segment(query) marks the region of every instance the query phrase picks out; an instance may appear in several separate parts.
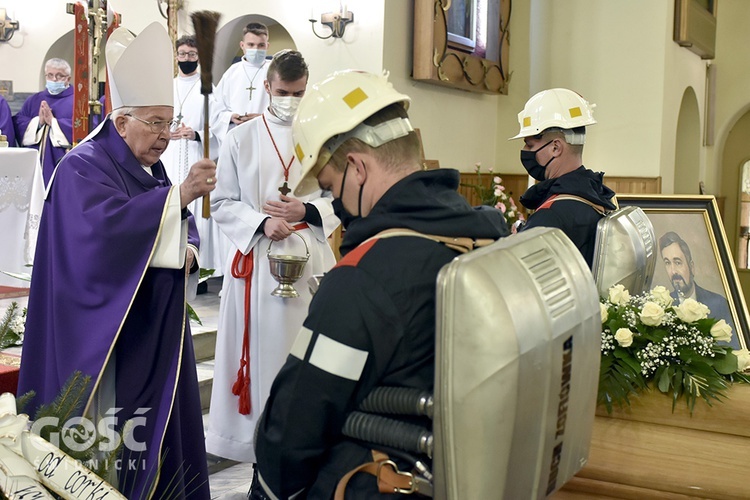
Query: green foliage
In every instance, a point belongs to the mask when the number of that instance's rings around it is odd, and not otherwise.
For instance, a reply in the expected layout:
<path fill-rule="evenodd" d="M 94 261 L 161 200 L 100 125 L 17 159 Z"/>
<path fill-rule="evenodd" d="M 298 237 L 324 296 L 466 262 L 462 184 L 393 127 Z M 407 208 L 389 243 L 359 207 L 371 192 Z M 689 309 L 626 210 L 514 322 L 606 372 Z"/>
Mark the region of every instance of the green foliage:
<path fill-rule="evenodd" d="M 8 307 L 0 322 L 0 350 L 14 346 L 21 345 L 25 328 L 26 308 L 21 309 L 17 302 L 13 301 Z"/>
<path fill-rule="evenodd" d="M 40 436 L 46 440 L 52 442 L 71 457 L 87 465 L 95 473 L 101 477 L 108 477 L 117 463 L 114 459 L 108 460 L 102 460 L 99 444 L 109 442 L 108 438 L 95 432 L 92 436 L 83 424 L 70 425 L 69 420 L 74 417 L 80 416 L 90 391 L 91 377 L 76 371 L 69 378 L 64 385 L 60 393 L 51 403 L 39 406 L 33 420 L 51 417 L 49 421 L 57 424 L 44 425 L 40 430 Z M 79 444 L 88 443 L 84 450 L 71 449 L 63 438 L 63 435 Z M 117 458 L 122 450 L 122 438 L 119 447 L 108 454 L 108 457 Z M 61 437 L 52 441 L 52 435 Z M 30 396 L 25 394 L 22 399 Z"/>

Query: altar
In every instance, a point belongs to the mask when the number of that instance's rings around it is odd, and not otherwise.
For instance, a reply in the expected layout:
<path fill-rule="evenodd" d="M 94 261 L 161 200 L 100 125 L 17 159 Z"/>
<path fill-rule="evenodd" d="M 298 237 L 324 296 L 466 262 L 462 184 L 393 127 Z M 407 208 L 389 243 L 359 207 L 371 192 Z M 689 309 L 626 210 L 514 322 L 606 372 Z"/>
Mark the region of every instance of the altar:
<path fill-rule="evenodd" d="M 34 254 L 44 198 L 44 188 L 37 150 L 28 148 L 0 148 L 0 235 L 2 235 L 2 252 L 0 252 L 0 271 L 30 274 L 31 270 L 27 265 L 33 263 Z M 29 283 L 0 273 L 0 287 L 28 287 Z"/>

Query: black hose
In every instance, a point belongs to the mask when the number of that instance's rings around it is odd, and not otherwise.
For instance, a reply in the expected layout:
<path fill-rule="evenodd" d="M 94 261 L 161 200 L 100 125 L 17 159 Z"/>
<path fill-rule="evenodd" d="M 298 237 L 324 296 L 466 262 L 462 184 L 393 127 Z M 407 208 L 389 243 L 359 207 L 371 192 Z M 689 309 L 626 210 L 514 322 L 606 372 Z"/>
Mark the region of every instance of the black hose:
<path fill-rule="evenodd" d="M 351 438 L 400 449 L 412 453 L 424 454 L 432 459 L 433 447 L 433 435 L 431 431 L 417 425 L 404 422 L 385 417 L 355 411 L 348 415 L 343 428 L 343 434 Z"/>
<path fill-rule="evenodd" d="M 429 392 L 418 389 L 399 387 L 376 387 L 365 399 L 360 405 L 359 409 L 365 412 L 386 414 L 403 415 L 426 416 L 432 420 L 433 414 L 433 396 Z"/>

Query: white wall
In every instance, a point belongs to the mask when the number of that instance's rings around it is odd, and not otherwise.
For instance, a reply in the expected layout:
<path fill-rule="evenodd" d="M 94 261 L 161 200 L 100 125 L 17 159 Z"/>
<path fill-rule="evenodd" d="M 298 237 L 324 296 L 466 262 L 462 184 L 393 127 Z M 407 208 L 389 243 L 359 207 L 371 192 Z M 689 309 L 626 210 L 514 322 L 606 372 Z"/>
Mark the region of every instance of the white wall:
<path fill-rule="evenodd" d="M 578 92 L 596 105 L 595 114 L 598 124 L 588 128 L 587 141 L 584 152 L 584 162 L 587 167 L 617 176 L 661 176 L 662 123 L 664 102 L 665 56 L 666 32 L 671 23 L 668 12 L 674 2 L 645 0 L 567 0 L 563 2 L 552 0 L 533 0 L 534 51 L 543 53 L 549 64 L 532 65 L 531 80 L 534 84 L 533 92 L 554 87 L 566 87 Z"/>
<path fill-rule="evenodd" d="M 319 40 L 312 33 L 309 19 L 312 5 L 318 19 L 320 13 L 338 5 L 338 1 L 316 0 L 255 0 L 251 2 L 240 0 L 186 0 L 186 11 L 219 10 L 222 14 L 219 27 L 238 17 L 250 14 L 261 14 L 274 19 L 284 26 L 310 65 L 311 81 L 317 81 L 337 69 L 354 68 L 380 72 L 382 65 L 384 0 L 348 0 L 347 5 L 355 14 L 355 23 L 347 27 L 344 39 Z M 0 79 L 13 80 L 15 92 L 34 92 L 39 90 L 39 77 L 47 50 L 55 41 L 74 27 L 74 17 L 65 13 L 65 5 L 71 0 L 42 0 L 35 2 L 24 0 L 5 0 L 3 4 L 13 19 L 19 20 L 21 29 L 10 42 L 0 44 Z M 122 14 L 122 25 L 136 33 L 152 22 L 157 21 L 166 26 L 166 20 L 159 14 L 156 2 L 152 0 L 110 0 L 116 10 Z M 180 12 L 178 33 L 193 32 L 186 12 Z M 317 23 L 319 33 L 324 34 L 328 31 Z"/>

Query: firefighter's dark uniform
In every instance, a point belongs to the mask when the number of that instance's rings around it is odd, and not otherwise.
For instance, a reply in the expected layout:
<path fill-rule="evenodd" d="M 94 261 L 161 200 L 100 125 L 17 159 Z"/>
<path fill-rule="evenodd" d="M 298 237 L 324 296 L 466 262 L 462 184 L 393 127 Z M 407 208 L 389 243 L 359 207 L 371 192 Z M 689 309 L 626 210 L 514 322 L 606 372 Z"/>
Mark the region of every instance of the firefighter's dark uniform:
<path fill-rule="evenodd" d="M 562 176 L 542 181 L 529 188 L 520 198 L 521 203 L 528 209 L 537 210 L 529 218 L 523 230 L 533 227 L 552 227 L 561 229 L 577 247 L 591 268 L 595 247 L 597 222 L 603 217 L 595 208 L 581 201 L 568 199 L 550 200 L 554 195 L 572 195 L 583 198 L 607 211 L 615 209 L 615 205 L 611 201 L 616 193 L 603 184 L 603 173 L 594 172 L 582 166 L 577 169 Z"/>
<path fill-rule="evenodd" d="M 263 483 L 279 498 L 287 498 L 301 491 L 301 498 L 330 499 L 341 476 L 356 466 L 372 460 L 369 449 L 342 437 L 341 430 L 346 416 L 377 386 L 399 386 L 433 390 L 436 279 L 439 269 L 459 254 L 435 241 L 413 236 L 370 239 L 386 228 L 406 228 L 428 234 L 496 239 L 507 234 L 507 227 L 499 211 L 476 211 L 457 192 L 459 174 L 456 170 L 443 169 L 414 173 L 395 184 L 380 199 L 367 217 L 352 222 L 347 229 L 342 245 L 343 258 L 324 278 L 310 306 L 309 315 L 286 363 L 275 380 L 259 426 L 256 444 L 257 468 Z M 373 475 L 357 474 L 349 484 L 347 498 L 363 499 L 378 495 Z"/>

